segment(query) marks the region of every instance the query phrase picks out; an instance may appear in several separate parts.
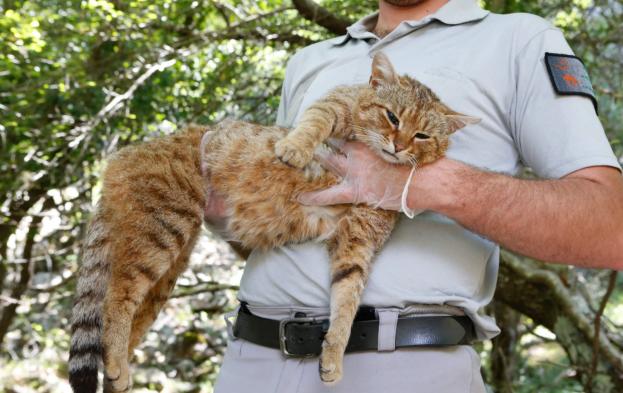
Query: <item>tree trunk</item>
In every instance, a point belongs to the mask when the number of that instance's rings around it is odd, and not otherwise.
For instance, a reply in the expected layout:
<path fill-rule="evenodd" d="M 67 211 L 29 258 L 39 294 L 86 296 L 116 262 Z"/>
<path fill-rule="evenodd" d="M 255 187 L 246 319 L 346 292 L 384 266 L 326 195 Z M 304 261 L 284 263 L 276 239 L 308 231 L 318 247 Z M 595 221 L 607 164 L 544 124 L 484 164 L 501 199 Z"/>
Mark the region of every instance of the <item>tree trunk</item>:
<path fill-rule="evenodd" d="M 514 376 L 517 370 L 518 356 L 516 349 L 519 337 L 518 327 L 520 318 L 520 314 L 500 301 L 494 301 L 492 307 L 497 323 L 501 330 L 500 334 L 492 340 L 491 359 L 491 370 L 490 383 L 493 387 L 495 392 L 500 393 L 512 393 Z"/>

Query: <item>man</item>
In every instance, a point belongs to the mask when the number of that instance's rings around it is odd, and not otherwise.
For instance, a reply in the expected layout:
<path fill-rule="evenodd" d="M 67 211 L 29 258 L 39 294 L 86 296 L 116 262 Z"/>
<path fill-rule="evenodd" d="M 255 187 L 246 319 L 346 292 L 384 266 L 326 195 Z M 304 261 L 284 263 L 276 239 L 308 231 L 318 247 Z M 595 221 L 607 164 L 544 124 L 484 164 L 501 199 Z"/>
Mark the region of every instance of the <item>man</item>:
<path fill-rule="evenodd" d="M 596 268 L 623 269 L 623 183 L 619 167 L 596 115 L 592 90 L 581 63 L 575 58 L 560 32 L 542 19 L 529 15 L 496 15 L 480 9 L 474 0 L 380 0 L 378 12 L 349 27 L 347 35 L 313 45 L 297 53 L 288 64 L 277 124 L 292 127 L 308 106 L 338 84 L 367 83 L 372 55 L 381 50 L 389 57 L 399 74 L 407 73 L 429 86 L 451 109 L 483 120 L 454 134 L 447 158 L 417 170 L 408 184 L 410 169 L 385 163 L 360 144 L 346 144 L 345 156 L 334 156 L 328 161 L 344 181 L 336 187 L 299 197 L 304 204 L 361 203 L 377 204 L 383 195 L 399 195 L 408 183 L 406 208 L 424 212 L 411 219 L 403 217 L 375 262 L 362 302 L 373 309 L 378 336 L 374 337 L 374 350 L 346 354 L 343 380 L 332 388 L 324 386 L 318 377 L 317 358 L 286 357 L 280 350 L 252 343 L 271 337 L 283 338 L 267 320 L 328 315 L 330 281 L 328 257 L 322 244 L 291 245 L 265 253 L 253 252 L 248 260 L 238 297 L 245 303 L 240 315 L 256 315 L 250 330 L 263 336 L 244 333 L 230 343 L 216 389 L 216 393 L 245 392 L 485 392 L 477 353 L 463 341 L 449 338 L 445 322 L 467 317 L 471 324 L 458 327 L 463 338 L 469 337 L 473 322 L 475 339 L 489 339 L 499 332 L 493 320 L 478 313 L 492 298 L 497 274 L 499 245 L 539 259 Z M 438 347 L 419 346 L 422 331 L 400 328 L 419 317 Z M 553 180 L 529 181 L 512 178 L 526 165 L 542 178 Z M 377 174 L 391 169 L 402 181 L 388 183 Z M 395 203 L 380 208 L 398 209 Z"/>

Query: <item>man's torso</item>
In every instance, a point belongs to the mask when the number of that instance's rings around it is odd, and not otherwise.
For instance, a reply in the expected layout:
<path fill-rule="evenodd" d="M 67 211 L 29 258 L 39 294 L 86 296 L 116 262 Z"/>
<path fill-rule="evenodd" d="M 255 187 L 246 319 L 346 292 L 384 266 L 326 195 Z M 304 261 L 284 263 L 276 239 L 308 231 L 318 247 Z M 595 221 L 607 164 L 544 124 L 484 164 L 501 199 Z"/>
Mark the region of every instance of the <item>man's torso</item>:
<path fill-rule="evenodd" d="M 466 13 L 446 8 L 439 19 L 405 22 L 385 38 L 378 41 L 359 24 L 348 29 L 353 38 L 340 37 L 311 46 L 298 53 L 289 66 L 278 123 L 288 126 L 294 125 L 305 109 L 335 86 L 367 83 L 370 73 L 372 57 L 376 51 L 383 51 L 390 59 L 398 73 L 406 73 L 427 85 L 453 110 L 483 119 L 479 124 L 470 126 L 452 136 L 448 157 L 488 170 L 514 175 L 523 168 L 515 130 L 519 127 L 515 122 L 522 105 L 517 104 L 518 64 L 523 48 L 543 32 L 555 30 L 542 19 L 529 15 L 489 15 L 474 5 Z M 490 337 L 498 331 L 492 320 L 478 314 L 478 310 L 492 300 L 497 274 L 499 249 L 496 244 L 467 230 L 447 217 L 431 212 L 425 212 L 412 219 L 402 218 L 376 260 L 362 299 L 362 304 L 385 307 L 404 307 L 410 304 L 445 304 L 460 307 L 475 320 L 479 338 Z M 255 252 L 249 257 L 241 285 L 239 298 L 257 306 L 301 306 L 329 308 L 330 279 L 328 254 L 323 244 L 307 243 L 278 248 L 269 252 Z M 472 1 L 454 0 L 449 3 L 462 8 Z M 569 51 L 565 44 L 559 50 Z"/>

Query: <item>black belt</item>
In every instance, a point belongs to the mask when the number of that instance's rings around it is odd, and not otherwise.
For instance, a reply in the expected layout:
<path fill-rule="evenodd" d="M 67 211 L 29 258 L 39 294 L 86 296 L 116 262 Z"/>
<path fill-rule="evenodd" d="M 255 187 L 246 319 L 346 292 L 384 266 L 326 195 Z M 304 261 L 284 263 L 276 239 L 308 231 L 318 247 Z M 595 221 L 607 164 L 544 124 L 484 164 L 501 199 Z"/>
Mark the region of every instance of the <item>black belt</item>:
<path fill-rule="evenodd" d="M 244 339 L 258 345 L 279 349 L 287 356 L 307 357 L 320 355 L 321 345 L 325 334 L 329 326 L 328 319 L 308 318 L 302 313 L 297 313 L 295 317 L 281 320 L 268 319 L 253 315 L 243 302 L 232 331 L 235 337 Z M 475 337 L 474 327 L 470 318 L 466 316 L 417 316 L 413 317 L 399 317 L 397 321 L 395 343 L 395 348 L 422 346 L 446 346 L 471 344 Z M 360 310 L 353 324 L 346 352 L 373 350 L 378 350 L 378 342 L 379 320 L 375 318 L 373 308 L 365 307 Z"/>

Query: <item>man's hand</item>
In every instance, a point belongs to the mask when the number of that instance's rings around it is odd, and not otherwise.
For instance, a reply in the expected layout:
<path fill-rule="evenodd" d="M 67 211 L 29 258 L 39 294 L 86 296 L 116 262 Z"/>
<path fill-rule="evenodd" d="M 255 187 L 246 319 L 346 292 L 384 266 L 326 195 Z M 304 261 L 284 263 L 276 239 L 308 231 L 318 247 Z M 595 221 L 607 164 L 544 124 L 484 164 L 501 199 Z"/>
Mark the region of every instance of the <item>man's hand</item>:
<path fill-rule="evenodd" d="M 444 180 L 439 178 L 441 173 L 451 171 L 454 162 L 443 158 L 433 163 L 417 169 L 413 177 L 412 168 L 406 165 L 392 164 L 379 157 L 379 153 L 373 151 L 366 145 L 360 142 L 347 142 L 339 148 L 344 154 L 337 154 L 315 155 L 324 167 L 342 178 L 341 182 L 333 187 L 323 190 L 301 194 L 297 200 L 301 203 L 307 205 L 329 205 L 345 203 L 363 203 L 376 208 L 399 211 L 406 209 L 410 212 L 419 212 L 430 209 L 443 199 L 445 195 L 440 195 L 437 186 Z M 406 206 L 402 206 L 402 193 L 407 192 Z M 405 190 L 411 176 L 418 181 L 412 181 Z"/>
<path fill-rule="evenodd" d="M 225 199 L 211 189 L 208 189 L 206 199 L 206 203 L 204 207 L 204 219 L 211 228 L 218 228 L 223 229 L 227 227 L 227 223 L 228 217 L 226 209 Z"/>
<path fill-rule="evenodd" d="M 401 165 L 394 165 L 382 159 L 379 155 L 368 148 L 365 144 L 358 142 L 348 142 L 341 147 L 343 154 L 328 154 L 316 155 L 317 159 L 322 163 L 324 167 L 341 177 L 341 182 L 333 187 L 323 190 L 301 194 L 298 199 L 302 204 L 311 205 L 328 205 L 346 203 L 352 203 L 356 204 L 363 203 L 376 208 L 399 211 L 401 207 L 401 195 L 410 175 L 411 168 Z"/>
<path fill-rule="evenodd" d="M 409 187 L 407 206 L 415 210 L 432 210 L 448 216 L 472 231 L 482 234 L 505 247 L 528 256 L 547 261 L 565 263 L 588 267 L 623 269 L 623 179 L 616 169 L 608 167 L 593 167 L 581 169 L 559 180 L 526 180 L 484 171 L 451 159 L 443 158 L 417 170 Z M 344 178 L 341 183 L 329 189 L 301 195 L 299 199 L 304 204 L 364 203 L 386 209 L 399 210 L 401 193 L 409 174 L 409 167 L 387 164 L 363 145 L 347 143 L 345 149 L 347 157 L 331 156 L 324 159 L 327 168 Z"/>
<path fill-rule="evenodd" d="M 227 229 L 229 217 L 227 212 L 227 208 L 225 198 L 208 188 L 205 207 L 204 205 L 204 220 L 212 232 L 219 234 L 224 240 L 226 240 L 233 249 L 242 259 L 246 260 L 250 254 L 251 250 L 242 247 L 240 243 L 233 240 Z"/>

